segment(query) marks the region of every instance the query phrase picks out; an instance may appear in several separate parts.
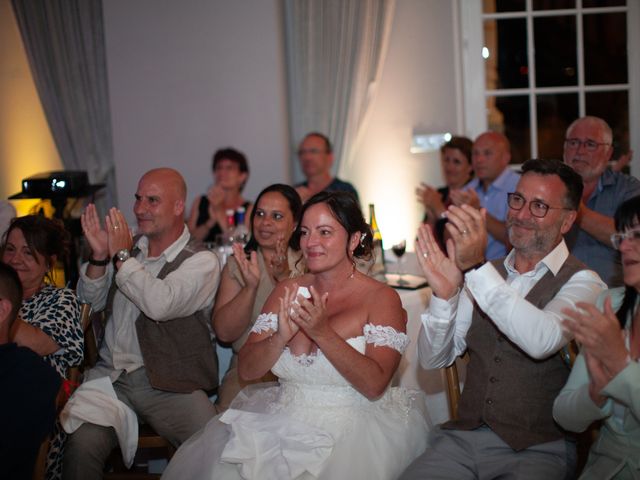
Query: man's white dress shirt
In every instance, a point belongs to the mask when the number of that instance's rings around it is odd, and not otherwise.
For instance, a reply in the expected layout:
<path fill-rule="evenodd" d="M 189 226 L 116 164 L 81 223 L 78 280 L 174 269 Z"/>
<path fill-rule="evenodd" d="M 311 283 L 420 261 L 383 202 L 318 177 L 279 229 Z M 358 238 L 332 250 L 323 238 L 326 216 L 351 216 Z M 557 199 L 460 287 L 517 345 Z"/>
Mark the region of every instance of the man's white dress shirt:
<path fill-rule="evenodd" d="M 466 274 L 464 288 L 447 301 L 432 295 L 428 309 L 421 316 L 422 325 L 418 342 L 419 361 L 423 367 L 429 369 L 448 366 L 466 350 L 466 335 L 472 321 L 473 301 L 487 314 L 502 333 L 532 358 L 543 359 L 553 355 L 571 340 L 571 336 L 561 326 L 563 308 L 575 308 L 576 302 L 594 303 L 600 293 L 606 286 L 594 271 L 584 270 L 575 273 L 550 302 L 542 309 L 537 308 L 525 299 L 529 291 L 549 270 L 556 276 L 569 254 L 566 244 L 563 240 L 530 271 L 522 274 L 514 269 L 515 251 L 511 251 L 505 259 L 504 264 L 508 274 L 505 281 L 490 262 Z"/>
<path fill-rule="evenodd" d="M 135 258 L 130 258 L 122 264 L 115 277 L 118 288 L 114 298 L 112 315 L 106 323 L 99 363 L 87 373 L 88 380 L 108 375 L 114 382 L 123 371 L 132 372 L 144 365 L 138 341 L 135 322 L 141 311 L 150 318 L 159 322 L 187 316 L 204 309 L 211 310 L 220 279 L 220 267 L 216 255 L 209 251 L 198 252 L 183 262 L 178 269 L 170 273 L 163 279 L 155 278 L 165 264 L 174 260 L 191 239 L 186 224 L 180 237 L 157 257 L 148 257 L 148 240 L 143 235 L 136 244 L 140 251 Z M 86 263 L 81 269 L 78 294 L 81 299 L 92 304 L 94 310 L 99 311 L 105 307 L 114 269 L 113 265 L 109 264 L 104 275 L 96 280 L 86 277 Z"/>

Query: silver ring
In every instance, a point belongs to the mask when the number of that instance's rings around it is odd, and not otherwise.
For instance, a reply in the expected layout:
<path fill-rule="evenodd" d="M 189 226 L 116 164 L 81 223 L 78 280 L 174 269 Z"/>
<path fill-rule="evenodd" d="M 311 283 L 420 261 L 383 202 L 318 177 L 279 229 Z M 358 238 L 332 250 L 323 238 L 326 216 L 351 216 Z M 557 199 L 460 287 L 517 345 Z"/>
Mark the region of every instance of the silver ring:
<path fill-rule="evenodd" d="M 422 255 L 424 259 L 428 258 L 428 253 L 426 252 L 425 251 Z"/>
<path fill-rule="evenodd" d="M 114 230 L 115 230 L 119 229 L 119 225 L 114 225 Z"/>
<path fill-rule="evenodd" d="M 463 229 L 461 232 L 461 236 L 462 234 L 463 236 L 468 234 L 468 230 L 467 229 Z"/>

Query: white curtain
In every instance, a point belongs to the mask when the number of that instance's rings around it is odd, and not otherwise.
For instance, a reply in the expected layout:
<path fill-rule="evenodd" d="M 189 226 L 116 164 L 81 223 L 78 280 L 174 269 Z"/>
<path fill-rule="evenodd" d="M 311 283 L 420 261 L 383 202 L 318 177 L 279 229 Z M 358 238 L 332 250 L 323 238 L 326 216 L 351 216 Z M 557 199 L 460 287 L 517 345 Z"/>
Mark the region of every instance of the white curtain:
<path fill-rule="evenodd" d="M 107 183 L 106 195 L 100 195 L 103 204 L 110 206 L 115 204 L 116 198 L 113 152 L 103 21 L 102 0 L 11 0 L 41 103 L 64 167 L 70 170 L 86 170 L 91 183 Z"/>
<path fill-rule="evenodd" d="M 295 154 L 298 142 L 309 132 L 318 131 L 328 136 L 333 143 L 336 160 L 334 164 L 334 175 L 350 162 L 375 93 L 385 55 L 392 22 L 395 0 L 285 0 L 285 38 L 287 61 L 290 136 L 293 143 L 291 163 L 294 183 L 304 179 Z"/>

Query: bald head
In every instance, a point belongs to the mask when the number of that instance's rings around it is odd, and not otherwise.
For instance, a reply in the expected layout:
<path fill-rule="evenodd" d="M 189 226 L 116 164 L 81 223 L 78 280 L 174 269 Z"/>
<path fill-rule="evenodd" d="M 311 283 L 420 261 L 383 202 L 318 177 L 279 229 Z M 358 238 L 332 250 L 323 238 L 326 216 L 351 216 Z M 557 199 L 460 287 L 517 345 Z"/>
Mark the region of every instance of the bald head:
<path fill-rule="evenodd" d="M 485 187 L 492 183 L 507 167 L 511 159 L 510 142 L 502 133 L 488 131 L 482 134 L 477 137 L 474 142 L 472 152 L 472 162 L 475 174 Z"/>
<path fill-rule="evenodd" d="M 183 177 L 176 170 L 169 168 L 157 168 L 149 171 L 142 176 L 139 182 L 135 197 L 134 212 L 137 220 L 139 233 L 144 234 L 150 240 L 150 245 L 159 245 L 158 251 L 163 251 L 165 247 L 174 241 L 182 234 L 184 227 L 184 216 L 186 192 L 186 187 Z"/>
<path fill-rule="evenodd" d="M 167 167 L 163 167 L 159 168 L 153 169 L 145 173 L 141 179 L 141 181 L 146 179 L 152 182 L 162 184 L 166 190 L 173 190 L 179 200 L 186 201 L 187 188 L 185 180 L 177 170 Z"/>

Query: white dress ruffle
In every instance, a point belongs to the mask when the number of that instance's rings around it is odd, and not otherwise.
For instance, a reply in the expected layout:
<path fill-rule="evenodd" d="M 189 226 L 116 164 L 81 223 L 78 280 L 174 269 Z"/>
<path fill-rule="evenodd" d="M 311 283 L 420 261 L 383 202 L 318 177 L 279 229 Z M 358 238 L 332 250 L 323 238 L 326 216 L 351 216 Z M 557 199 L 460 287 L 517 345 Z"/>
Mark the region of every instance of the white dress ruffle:
<path fill-rule="evenodd" d="M 224 414 L 213 419 L 177 450 L 162 479 L 278 479 L 395 479 L 426 447 L 426 440 L 430 423 L 426 409 L 424 393 L 397 387 L 388 389 L 382 397 L 373 402 L 354 390 L 319 350 L 315 355 L 295 356 L 286 348 L 272 370 L 280 379 L 280 383 L 252 385 L 243 390 Z M 397 349 L 406 347 L 406 335 L 374 327 L 367 334 L 346 340 L 354 348 L 363 354 L 368 342 Z"/>

